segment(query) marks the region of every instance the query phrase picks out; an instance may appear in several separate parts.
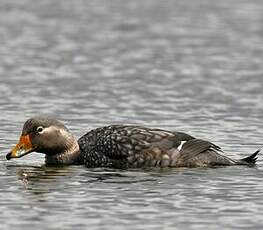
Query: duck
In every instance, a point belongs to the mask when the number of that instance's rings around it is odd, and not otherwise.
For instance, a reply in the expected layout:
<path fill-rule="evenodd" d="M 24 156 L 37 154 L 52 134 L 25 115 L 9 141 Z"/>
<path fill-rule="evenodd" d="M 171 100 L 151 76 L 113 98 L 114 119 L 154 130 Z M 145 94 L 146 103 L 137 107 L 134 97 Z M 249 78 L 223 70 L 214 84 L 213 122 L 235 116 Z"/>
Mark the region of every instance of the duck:
<path fill-rule="evenodd" d="M 163 167 L 208 167 L 221 166 L 244 165 L 255 165 L 259 151 L 258 150 L 248 157 L 236 160 L 226 156 L 220 147 L 208 141 L 196 138 L 183 132 L 170 131 L 154 128 L 150 128 L 134 125 L 111 125 L 90 130 L 84 135 L 77 140 L 70 132 L 64 124 L 56 119 L 48 117 L 34 117 L 29 119 L 24 123 L 21 135 L 18 142 L 12 150 L 6 155 L 6 159 L 19 158 L 24 156 L 33 152 L 37 152 L 45 154 L 45 161 L 46 165 L 84 165 L 90 168 L 102 167 L 121 168 Z"/>

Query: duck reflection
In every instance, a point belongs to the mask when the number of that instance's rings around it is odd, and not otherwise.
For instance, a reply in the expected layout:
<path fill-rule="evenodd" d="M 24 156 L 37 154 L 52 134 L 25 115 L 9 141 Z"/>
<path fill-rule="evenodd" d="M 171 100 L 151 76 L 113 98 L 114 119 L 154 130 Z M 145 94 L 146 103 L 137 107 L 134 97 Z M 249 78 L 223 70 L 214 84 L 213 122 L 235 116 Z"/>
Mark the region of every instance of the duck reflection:
<path fill-rule="evenodd" d="M 10 169 L 7 170 L 15 171 L 18 179 L 22 182 L 23 187 L 28 190 L 35 194 L 47 193 L 60 190 L 69 188 L 74 189 L 74 187 L 79 189 L 80 186 L 91 186 L 96 183 L 115 183 L 126 184 L 142 182 L 147 181 L 154 181 L 157 179 L 156 174 L 163 174 L 160 172 L 155 172 L 147 170 L 128 170 L 114 169 L 104 168 L 88 169 L 84 167 L 80 166 L 51 167 L 45 165 L 41 166 L 6 166 Z M 168 174 L 167 170 L 164 174 Z"/>
<path fill-rule="evenodd" d="M 33 191 L 35 193 L 46 193 L 54 189 L 55 186 L 58 186 L 57 182 L 61 180 L 62 177 L 64 181 L 65 180 L 70 177 L 71 178 L 72 177 L 74 173 L 74 169 L 71 167 L 57 167 L 37 166 L 39 167 L 31 166 L 23 166 L 25 167 L 19 166 L 16 171 L 16 174 L 18 178 L 22 183 L 25 189 Z"/>

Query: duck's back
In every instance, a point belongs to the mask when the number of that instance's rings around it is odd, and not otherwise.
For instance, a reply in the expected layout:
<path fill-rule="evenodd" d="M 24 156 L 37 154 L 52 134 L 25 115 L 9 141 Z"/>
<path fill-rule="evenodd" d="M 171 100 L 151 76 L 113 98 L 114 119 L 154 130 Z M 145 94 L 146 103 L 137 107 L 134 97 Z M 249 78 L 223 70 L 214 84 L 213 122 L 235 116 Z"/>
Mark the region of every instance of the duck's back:
<path fill-rule="evenodd" d="M 219 153 L 221 151 L 219 147 L 207 141 L 197 139 L 187 134 L 180 132 L 172 132 L 159 129 L 153 129 L 137 126 L 113 125 L 92 130 L 80 138 L 78 141 L 81 153 L 81 161 L 88 167 L 151 167 L 155 166 L 164 167 L 191 167 L 217 165 L 232 165 L 237 163 L 237 162 Z"/>

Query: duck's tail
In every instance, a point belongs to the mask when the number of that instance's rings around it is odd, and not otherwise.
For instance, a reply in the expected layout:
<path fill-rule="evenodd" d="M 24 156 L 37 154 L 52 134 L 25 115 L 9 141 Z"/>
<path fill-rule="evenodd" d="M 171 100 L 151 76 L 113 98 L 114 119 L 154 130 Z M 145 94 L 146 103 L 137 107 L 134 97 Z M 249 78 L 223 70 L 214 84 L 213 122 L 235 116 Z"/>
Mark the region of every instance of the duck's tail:
<path fill-rule="evenodd" d="M 255 164 L 257 160 L 257 156 L 260 151 L 261 150 L 258 150 L 251 155 L 245 158 L 243 158 L 239 160 L 240 164 Z"/>

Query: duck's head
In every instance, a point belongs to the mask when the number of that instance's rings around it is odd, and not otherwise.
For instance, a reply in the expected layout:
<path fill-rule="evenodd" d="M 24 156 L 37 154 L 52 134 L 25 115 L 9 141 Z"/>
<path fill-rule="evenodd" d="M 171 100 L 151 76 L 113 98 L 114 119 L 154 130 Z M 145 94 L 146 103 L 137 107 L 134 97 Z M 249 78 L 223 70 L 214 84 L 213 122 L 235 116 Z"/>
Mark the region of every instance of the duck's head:
<path fill-rule="evenodd" d="M 69 133 L 67 129 L 62 123 L 55 119 L 51 118 L 40 117 L 36 117 L 30 119 L 25 122 L 18 144 L 6 155 L 7 160 L 10 160 L 12 158 L 19 158 L 28 154 L 32 152 L 37 152 L 44 153 L 47 155 L 53 155 L 59 153 L 65 152 L 69 148 L 72 143 L 72 139 L 74 140 L 73 136 Z"/>

